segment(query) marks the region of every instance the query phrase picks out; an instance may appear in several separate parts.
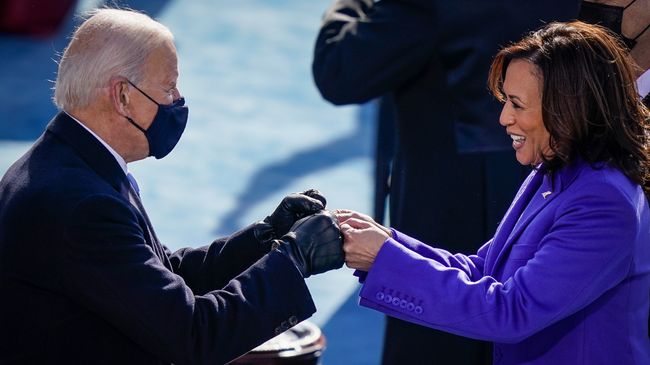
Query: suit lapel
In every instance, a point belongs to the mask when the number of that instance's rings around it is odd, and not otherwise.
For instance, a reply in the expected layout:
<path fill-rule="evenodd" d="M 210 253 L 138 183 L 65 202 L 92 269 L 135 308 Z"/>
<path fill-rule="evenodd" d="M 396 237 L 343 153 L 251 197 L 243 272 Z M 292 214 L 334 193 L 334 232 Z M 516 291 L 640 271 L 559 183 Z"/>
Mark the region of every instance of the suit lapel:
<path fill-rule="evenodd" d="M 141 227 L 145 230 L 149 237 L 151 244 L 151 248 L 167 268 L 171 270 L 171 264 L 165 252 L 164 248 L 158 239 L 144 207 L 137 192 L 134 190 L 133 186 L 129 184 L 128 197 L 129 201 L 133 207 L 135 207 L 141 216 L 139 218 Z"/>
<path fill-rule="evenodd" d="M 77 153 L 88 165 L 94 171 L 128 200 L 128 195 L 129 183 L 122 169 L 119 164 L 107 149 L 93 136 L 75 121 L 65 113 L 61 112 L 48 124 L 47 131 L 53 134 L 71 146 Z"/>
<path fill-rule="evenodd" d="M 71 146 L 77 153 L 99 176 L 105 180 L 128 201 L 139 213 L 138 219 L 141 227 L 149 239 L 145 239 L 154 252 L 165 265 L 171 267 L 162 247 L 157 238 L 143 206 L 119 164 L 108 150 L 93 136 L 69 116 L 65 113 L 59 113 L 48 125 L 47 130 Z"/>

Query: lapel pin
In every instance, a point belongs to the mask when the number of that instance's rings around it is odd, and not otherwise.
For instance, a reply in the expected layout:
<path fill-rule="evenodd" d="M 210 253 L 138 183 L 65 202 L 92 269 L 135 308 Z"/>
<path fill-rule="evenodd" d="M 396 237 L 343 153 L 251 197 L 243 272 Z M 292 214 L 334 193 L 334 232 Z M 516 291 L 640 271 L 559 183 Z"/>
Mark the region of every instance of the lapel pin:
<path fill-rule="evenodd" d="M 553 192 L 549 191 L 545 191 L 547 192 L 543 192 L 542 195 L 545 200 L 549 194 L 550 195 Z"/>

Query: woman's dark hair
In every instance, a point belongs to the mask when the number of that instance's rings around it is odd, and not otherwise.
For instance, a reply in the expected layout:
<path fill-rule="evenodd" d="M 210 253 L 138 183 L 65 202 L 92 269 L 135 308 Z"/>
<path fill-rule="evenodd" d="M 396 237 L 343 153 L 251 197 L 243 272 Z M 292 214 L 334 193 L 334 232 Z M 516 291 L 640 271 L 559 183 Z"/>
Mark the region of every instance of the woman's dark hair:
<path fill-rule="evenodd" d="M 504 102 L 503 83 L 507 67 L 512 60 L 522 59 L 536 66 L 542 87 L 542 116 L 544 125 L 550 135 L 549 145 L 553 156 L 542 156 L 549 171 L 555 171 L 570 163 L 578 156 L 593 165 L 604 162 L 616 166 L 629 178 L 643 187 L 646 195 L 650 197 L 650 161 L 649 150 L 650 128 L 650 113 L 640 100 L 635 84 L 635 63 L 622 43 L 604 28 L 577 21 L 565 23 L 551 23 L 527 36 L 518 42 L 504 48 L 496 55 L 490 70 L 488 84 L 495 97 Z"/>

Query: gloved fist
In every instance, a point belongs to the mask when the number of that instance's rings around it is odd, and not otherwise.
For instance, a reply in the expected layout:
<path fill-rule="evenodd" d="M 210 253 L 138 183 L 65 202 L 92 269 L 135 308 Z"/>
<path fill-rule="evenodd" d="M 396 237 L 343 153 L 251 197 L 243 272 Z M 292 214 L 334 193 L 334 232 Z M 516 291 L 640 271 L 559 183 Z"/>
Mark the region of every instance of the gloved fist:
<path fill-rule="evenodd" d="M 311 216 L 306 217 L 298 221 L 291 227 L 290 232 L 280 239 L 273 242 L 273 246 L 288 257 L 300 271 L 304 278 L 317 274 L 342 267 L 344 261 L 343 242 L 337 220 L 330 212 L 323 210 Z"/>
<path fill-rule="evenodd" d="M 310 189 L 301 193 L 294 193 L 290 194 L 284 198 L 272 214 L 268 216 L 262 221 L 255 225 L 254 230 L 255 236 L 259 242 L 267 242 L 271 240 L 285 235 L 296 221 L 304 217 L 315 213 L 324 209 L 326 204 L 326 199 L 322 196 L 318 190 Z"/>

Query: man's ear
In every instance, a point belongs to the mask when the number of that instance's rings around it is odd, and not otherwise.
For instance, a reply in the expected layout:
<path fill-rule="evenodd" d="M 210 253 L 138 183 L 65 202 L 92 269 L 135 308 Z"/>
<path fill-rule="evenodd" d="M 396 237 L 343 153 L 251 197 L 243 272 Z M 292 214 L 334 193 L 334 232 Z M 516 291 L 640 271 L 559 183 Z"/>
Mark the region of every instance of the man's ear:
<path fill-rule="evenodd" d="M 115 107 L 116 112 L 124 116 L 130 115 L 129 110 L 130 101 L 129 92 L 128 82 L 123 78 L 119 77 L 115 77 L 110 79 L 109 83 L 110 85 L 110 96 L 114 109 Z"/>

